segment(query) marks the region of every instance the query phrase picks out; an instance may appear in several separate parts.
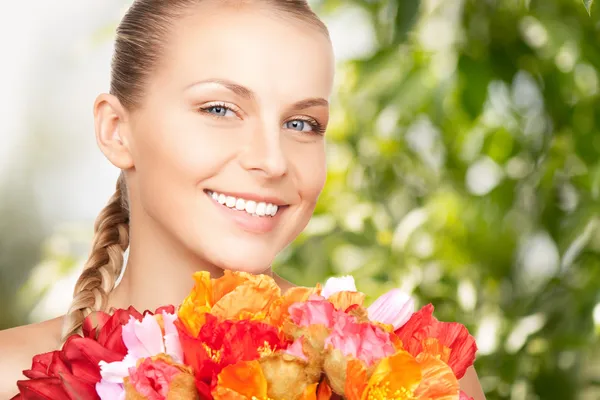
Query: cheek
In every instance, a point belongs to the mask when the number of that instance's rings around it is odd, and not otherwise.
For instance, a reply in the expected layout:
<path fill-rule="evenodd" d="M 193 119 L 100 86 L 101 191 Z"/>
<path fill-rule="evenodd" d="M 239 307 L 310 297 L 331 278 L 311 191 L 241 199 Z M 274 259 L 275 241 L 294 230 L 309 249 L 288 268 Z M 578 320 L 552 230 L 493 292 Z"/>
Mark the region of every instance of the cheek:
<path fill-rule="evenodd" d="M 318 143 L 303 144 L 301 149 L 296 146 L 291 153 L 293 156 L 293 169 L 298 191 L 303 201 L 313 206 L 315 205 L 326 181 L 326 162 L 324 142 L 321 139 Z"/>
<path fill-rule="evenodd" d="M 198 200 L 200 183 L 206 179 L 215 175 L 228 163 L 235 153 L 235 142 L 231 139 L 234 135 L 224 135 L 213 128 L 202 124 L 194 114 L 190 116 L 184 113 L 174 113 L 170 115 L 163 112 L 156 118 L 150 118 L 145 121 L 144 128 L 140 127 L 134 154 L 135 176 L 140 200 L 147 212 L 158 218 L 178 219 L 184 214 L 190 213 Z"/>
<path fill-rule="evenodd" d="M 218 172 L 221 167 L 226 164 L 235 152 L 233 136 L 225 135 L 211 127 L 201 123 L 198 117 L 184 113 L 174 113 L 170 115 L 163 114 L 160 119 L 150 120 L 139 139 L 134 161 L 137 173 L 144 179 L 151 180 L 159 179 L 163 184 L 182 182 L 197 183 Z"/>

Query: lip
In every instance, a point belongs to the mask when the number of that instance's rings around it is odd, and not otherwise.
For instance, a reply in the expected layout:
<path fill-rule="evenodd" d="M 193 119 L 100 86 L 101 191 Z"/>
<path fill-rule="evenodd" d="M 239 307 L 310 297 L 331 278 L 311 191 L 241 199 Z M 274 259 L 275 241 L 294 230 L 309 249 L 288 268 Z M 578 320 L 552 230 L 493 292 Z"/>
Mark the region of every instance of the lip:
<path fill-rule="evenodd" d="M 257 234 L 264 234 L 273 231 L 277 226 L 281 218 L 282 214 L 286 212 L 289 207 L 285 205 L 279 207 L 275 216 L 271 217 L 256 217 L 249 214 L 245 211 L 241 211 L 224 206 L 219 203 L 215 200 L 205 191 L 207 198 L 216 208 L 218 213 L 223 216 L 228 220 L 232 222 L 241 229 L 247 232 Z M 232 193 L 231 195 L 235 197 Z"/>
<path fill-rule="evenodd" d="M 218 190 L 206 189 L 204 193 L 211 192 L 215 192 L 227 196 L 231 196 L 237 198 L 241 198 L 245 200 L 250 200 L 254 201 L 258 203 L 262 202 L 266 203 L 270 203 L 279 207 L 290 205 L 279 197 L 271 195 L 259 195 L 251 193 L 239 192 L 223 192 Z"/>

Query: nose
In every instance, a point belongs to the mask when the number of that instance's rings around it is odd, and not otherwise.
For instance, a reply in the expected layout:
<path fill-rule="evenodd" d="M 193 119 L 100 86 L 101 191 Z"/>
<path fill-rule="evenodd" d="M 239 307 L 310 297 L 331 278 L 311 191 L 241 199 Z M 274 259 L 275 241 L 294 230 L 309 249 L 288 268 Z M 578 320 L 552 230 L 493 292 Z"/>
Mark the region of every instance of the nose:
<path fill-rule="evenodd" d="M 268 178 L 276 178 L 284 176 L 288 171 L 288 161 L 281 142 L 281 129 L 278 127 L 265 127 L 264 125 L 258 126 L 253 130 L 249 136 L 239 159 L 242 166 L 246 170 L 259 173 Z"/>

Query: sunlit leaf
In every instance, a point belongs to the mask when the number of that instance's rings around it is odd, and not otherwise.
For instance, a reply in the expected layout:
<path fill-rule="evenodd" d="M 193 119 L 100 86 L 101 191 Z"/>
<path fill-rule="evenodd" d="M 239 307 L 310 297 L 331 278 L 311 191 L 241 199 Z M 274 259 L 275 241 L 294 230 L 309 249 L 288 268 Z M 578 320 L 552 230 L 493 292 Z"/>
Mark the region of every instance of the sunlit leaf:
<path fill-rule="evenodd" d="M 586 9 L 591 16 L 591 11 L 594 0 L 582 0 Z"/>

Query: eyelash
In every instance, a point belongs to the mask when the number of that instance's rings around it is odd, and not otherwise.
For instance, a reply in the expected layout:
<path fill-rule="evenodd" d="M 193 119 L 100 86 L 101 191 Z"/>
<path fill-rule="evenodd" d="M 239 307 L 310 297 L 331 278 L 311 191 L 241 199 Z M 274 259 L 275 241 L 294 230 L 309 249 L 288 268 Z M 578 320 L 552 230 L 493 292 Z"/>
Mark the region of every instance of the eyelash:
<path fill-rule="evenodd" d="M 322 136 L 325 132 L 325 128 L 316 120 L 312 118 L 306 116 L 302 116 L 291 119 L 285 122 L 286 123 L 293 121 L 302 121 L 307 123 L 311 126 L 312 130 L 309 132 L 300 132 L 312 135 L 317 135 Z M 216 107 L 221 108 L 232 111 L 236 114 L 239 114 L 239 111 L 232 107 L 224 103 L 220 102 L 216 102 L 200 107 L 199 111 L 208 115 L 214 118 L 218 119 L 225 118 L 222 116 L 213 114 L 208 111 L 209 110 Z"/>

